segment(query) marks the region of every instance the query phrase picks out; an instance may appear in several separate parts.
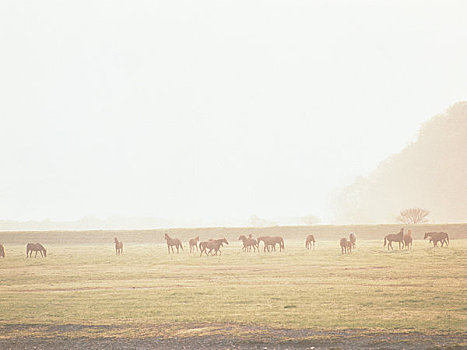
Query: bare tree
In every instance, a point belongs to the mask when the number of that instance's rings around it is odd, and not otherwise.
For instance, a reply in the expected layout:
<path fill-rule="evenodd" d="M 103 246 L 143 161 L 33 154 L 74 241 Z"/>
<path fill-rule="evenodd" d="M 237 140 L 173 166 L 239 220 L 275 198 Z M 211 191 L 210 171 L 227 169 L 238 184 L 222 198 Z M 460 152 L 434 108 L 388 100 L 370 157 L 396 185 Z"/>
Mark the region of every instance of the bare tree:
<path fill-rule="evenodd" d="M 416 224 L 428 222 L 427 216 L 429 215 L 429 211 L 421 208 L 411 208 L 400 211 L 400 216 L 397 217 L 398 221 L 399 221 L 405 224 Z"/>

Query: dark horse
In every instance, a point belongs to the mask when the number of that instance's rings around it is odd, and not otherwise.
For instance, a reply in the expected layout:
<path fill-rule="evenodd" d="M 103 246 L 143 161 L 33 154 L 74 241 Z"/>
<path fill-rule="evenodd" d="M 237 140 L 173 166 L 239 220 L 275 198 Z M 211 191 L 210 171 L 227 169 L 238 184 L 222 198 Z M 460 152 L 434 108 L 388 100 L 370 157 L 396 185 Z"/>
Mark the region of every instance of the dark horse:
<path fill-rule="evenodd" d="M 389 234 L 384 237 L 384 243 L 383 247 L 385 247 L 387 242 L 388 242 L 388 251 L 390 246 L 391 249 L 393 249 L 392 242 L 398 242 L 399 244 L 399 249 L 401 249 L 401 245 L 403 241 L 404 231 L 404 230 L 405 229 L 401 228 L 400 232 L 396 234 Z"/>
<path fill-rule="evenodd" d="M 170 247 L 172 251 L 172 254 L 174 254 L 174 252 L 173 247 L 175 246 L 177 250 L 177 254 L 179 253 L 179 249 L 180 247 L 183 251 L 183 246 L 181 241 L 180 240 L 176 238 L 172 238 L 167 234 L 165 234 L 165 238 L 167 243 L 168 251 L 169 255 L 170 253 Z"/>
<path fill-rule="evenodd" d="M 27 246 L 27 257 L 32 257 L 32 252 L 35 251 L 35 257 L 37 257 L 37 253 L 40 252 L 42 257 L 46 257 L 46 249 L 39 243 L 28 243 Z"/>
<path fill-rule="evenodd" d="M 403 239 L 403 245 L 404 247 L 409 249 L 413 244 L 412 231 L 409 229 L 407 233 L 408 234 L 404 234 Z"/>
<path fill-rule="evenodd" d="M 229 244 L 225 237 L 221 239 L 214 240 L 210 239 L 209 241 L 201 242 L 200 241 L 199 246 L 200 252 L 201 250 L 200 256 L 202 256 L 203 252 L 207 255 L 208 255 L 208 248 L 209 250 L 209 254 L 213 254 L 214 251 L 216 256 L 219 251 L 220 255 L 221 255 L 220 247 L 222 247 L 224 243 L 228 245 Z"/>
<path fill-rule="evenodd" d="M 121 255 L 123 252 L 123 242 L 119 241 L 118 240 L 116 237 L 114 238 L 116 254 L 119 255 Z"/>
<path fill-rule="evenodd" d="M 350 255 L 352 248 L 352 244 L 350 240 L 347 240 L 347 238 L 341 238 L 340 243 L 341 250 L 341 254 L 345 254 L 349 253 Z"/>
<path fill-rule="evenodd" d="M 272 236 L 274 237 L 268 236 L 257 237 L 258 244 L 259 246 L 260 241 L 264 241 L 264 252 L 269 251 L 267 252 L 271 252 L 273 249 L 275 252 L 275 247 L 277 243 L 279 246 L 280 251 L 285 250 L 284 241 L 282 237 L 278 236 Z"/>
<path fill-rule="evenodd" d="M 5 249 L 3 245 L 1 243 L 0 246 L 0 257 L 4 258 L 5 256 Z"/>
<path fill-rule="evenodd" d="M 198 252 L 198 248 L 199 236 L 198 236 L 194 238 L 189 240 L 190 253 L 194 252 L 195 248 Z"/>
<path fill-rule="evenodd" d="M 354 248 L 355 250 L 356 241 L 356 237 L 355 233 L 351 232 L 349 236 L 349 241 L 351 242 L 353 250 Z"/>
<path fill-rule="evenodd" d="M 240 235 L 238 239 L 242 241 L 243 242 L 243 246 L 242 250 L 245 251 L 251 251 L 252 246 L 253 248 L 253 249 L 255 252 L 257 248 L 259 252 L 259 246 L 257 240 L 251 237 L 251 234 L 248 238 L 244 235 Z"/>
<path fill-rule="evenodd" d="M 433 242 L 433 247 L 437 246 L 438 242 L 441 242 L 441 246 L 445 245 L 443 244 L 445 243 L 447 247 L 449 243 L 449 237 L 447 233 L 443 232 L 427 232 L 426 234 L 425 232 L 424 239 L 427 239 L 425 238 L 430 237 L 430 242 Z"/>
<path fill-rule="evenodd" d="M 311 249 L 313 246 L 313 250 L 315 246 L 315 239 L 313 235 L 311 234 L 312 235 L 308 235 L 306 238 L 305 244 L 307 249 Z"/>

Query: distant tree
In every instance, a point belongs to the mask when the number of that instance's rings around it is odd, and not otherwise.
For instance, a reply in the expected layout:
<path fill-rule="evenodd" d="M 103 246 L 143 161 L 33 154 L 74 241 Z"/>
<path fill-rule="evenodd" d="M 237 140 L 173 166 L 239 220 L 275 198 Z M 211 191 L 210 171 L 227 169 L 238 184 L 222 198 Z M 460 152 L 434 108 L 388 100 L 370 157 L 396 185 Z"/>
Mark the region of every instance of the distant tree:
<path fill-rule="evenodd" d="M 397 219 L 401 222 L 405 224 L 416 224 L 428 222 L 427 216 L 429 215 L 429 211 L 421 208 L 410 208 L 401 211 L 400 214 Z"/>

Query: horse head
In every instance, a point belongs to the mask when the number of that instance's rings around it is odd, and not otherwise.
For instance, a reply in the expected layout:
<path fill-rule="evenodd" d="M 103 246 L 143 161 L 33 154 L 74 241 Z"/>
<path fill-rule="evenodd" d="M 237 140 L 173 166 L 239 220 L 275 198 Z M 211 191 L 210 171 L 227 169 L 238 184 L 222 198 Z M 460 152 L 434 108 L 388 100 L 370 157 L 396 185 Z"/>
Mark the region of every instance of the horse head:
<path fill-rule="evenodd" d="M 428 233 L 425 233 L 424 238 L 425 239 L 430 236 L 430 233 L 426 232 Z"/>
<path fill-rule="evenodd" d="M 243 241 L 246 240 L 246 236 L 244 235 L 240 235 L 238 239 L 239 240 Z"/>
<path fill-rule="evenodd" d="M 44 257 L 48 256 L 47 255 L 47 251 L 44 247 L 43 250 Z"/>
<path fill-rule="evenodd" d="M 165 234 L 165 239 L 167 240 L 171 238 L 169 236 L 166 232 Z"/>
<path fill-rule="evenodd" d="M 222 243 L 226 243 L 228 245 L 229 244 L 227 240 L 225 239 L 227 238 L 223 238 L 221 241 Z"/>

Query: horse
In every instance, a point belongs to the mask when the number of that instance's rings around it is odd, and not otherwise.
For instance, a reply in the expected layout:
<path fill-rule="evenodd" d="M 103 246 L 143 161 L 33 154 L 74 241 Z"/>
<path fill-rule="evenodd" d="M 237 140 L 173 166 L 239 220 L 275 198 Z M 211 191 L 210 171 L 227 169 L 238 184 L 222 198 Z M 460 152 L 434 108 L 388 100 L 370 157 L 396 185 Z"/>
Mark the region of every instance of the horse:
<path fill-rule="evenodd" d="M 201 242 L 199 244 L 200 251 L 201 251 L 200 255 L 201 257 L 204 251 L 207 257 L 208 253 L 208 248 L 209 250 L 209 254 L 213 255 L 213 251 L 215 251 L 215 256 L 219 252 L 221 256 L 220 246 L 221 247 L 222 247 L 224 243 L 228 245 L 229 244 L 225 237 L 221 239 L 214 240 L 210 239 L 209 241 Z"/>
<path fill-rule="evenodd" d="M 27 246 L 27 257 L 32 257 L 32 252 L 35 251 L 35 257 L 37 257 L 37 253 L 40 252 L 42 257 L 46 257 L 47 255 L 46 249 L 39 243 L 28 243 Z"/>
<path fill-rule="evenodd" d="M 433 242 L 433 247 L 437 246 L 438 242 L 441 242 L 441 246 L 443 246 L 445 242 L 447 247 L 449 244 L 449 237 L 447 233 L 443 232 L 427 232 L 426 234 L 425 232 L 424 239 L 427 239 L 425 238 L 430 237 L 430 242 Z"/>
<path fill-rule="evenodd" d="M 198 248 L 199 236 L 198 236 L 194 238 L 189 240 L 190 253 L 194 252 L 195 249 L 195 247 L 198 252 Z"/>
<path fill-rule="evenodd" d="M 347 240 L 347 238 L 341 238 L 340 240 L 341 254 L 345 254 L 349 253 L 349 254 L 351 253 L 352 245 L 351 241 Z"/>
<path fill-rule="evenodd" d="M 311 249 L 312 246 L 314 250 L 315 244 L 315 239 L 313 235 L 311 234 L 312 235 L 308 235 L 306 238 L 305 244 L 307 249 Z"/>
<path fill-rule="evenodd" d="M 255 252 L 257 248 L 259 252 L 259 246 L 258 241 L 250 236 L 248 239 L 245 235 L 240 235 L 238 239 L 242 241 L 243 242 L 243 246 L 242 250 L 245 251 L 251 251 L 252 246 L 254 251 Z"/>
<path fill-rule="evenodd" d="M 116 255 L 121 255 L 123 252 L 123 242 L 119 241 L 118 240 L 116 236 L 114 239 L 115 245 Z"/>
<path fill-rule="evenodd" d="M 165 234 L 165 238 L 167 243 L 168 253 L 169 254 L 170 254 L 170 250 L 172 250 L 172 254 L 174 254 L 174 252 L 173 247 L 175 246 L 177 250 L 177 254 L 179 253 L 179 249 L 180 247 L 183 251 L 183 246 L 181 241 L 177 238 L 172 238 L 167 234 Z"/>
<path fill-rule="evenodd" d="M 353 250 L 354 248 L 355 250 L 356 241 L 356 237 L 355 233 L 351 232 L 349 236 L 349 241 L 351 242 Z"/>
<path fill-rule="evenodd" d="M 403 235 L 403 246 L 404 246 L 409 249 L 411 246 L 412 248 L 413 244 L 412 233 L 410 229 L 409 229 L 407 233 Z M 410 244 L 410 247 L 409 246 Z"/>
<path fill-rule="evenodd" d="M 442 239 L 440 242 L 441 242 L 441 247 L 443 247 L 446 242 L 446 247 L 448 244 L 448 243 L 446 239 Z M 436 242 L 436 245 L 434 241 L 430 236 L 429 243 L 432 243 L 433 241 L 434 245 L 435 246 L 437 247 L 437 244 L 438 242 Z"/>
<path fill-rule="evenodd" d="M 5 249 L 3 245 L 1 243 L 0 246 L 0 257 L 4 258 L 5 256 Z"/>
<path fill-rule="evenodd" d="M 257 238 L 258 244 L 259 246 L 260 241 L 264 241 L 264 252 L 268 251 L 269 252 L 273 249 L 275 252 L 275 247 L 277 243 L 279 246 L 280 251 L 285 250 L 284 241 L 282 237 L 278 236 L 270 237 L 272 236 L 263 236 Z"/>
<path fill-rule="evenodd" d="M 384 237 L 384 243 L 383 247 L 385 247 L 387 242 L 388 242 L 388 251 L 390 246 L 391 249 L 393 249 L 392 242 L 398 242 L 399 244 L 399 249 L 401 249 L 401 245 L 403 241 L 404 231 L 404 230 L 405 229 L 401 228 L 400 232 L 396 234 L 389 234 Z"/>

